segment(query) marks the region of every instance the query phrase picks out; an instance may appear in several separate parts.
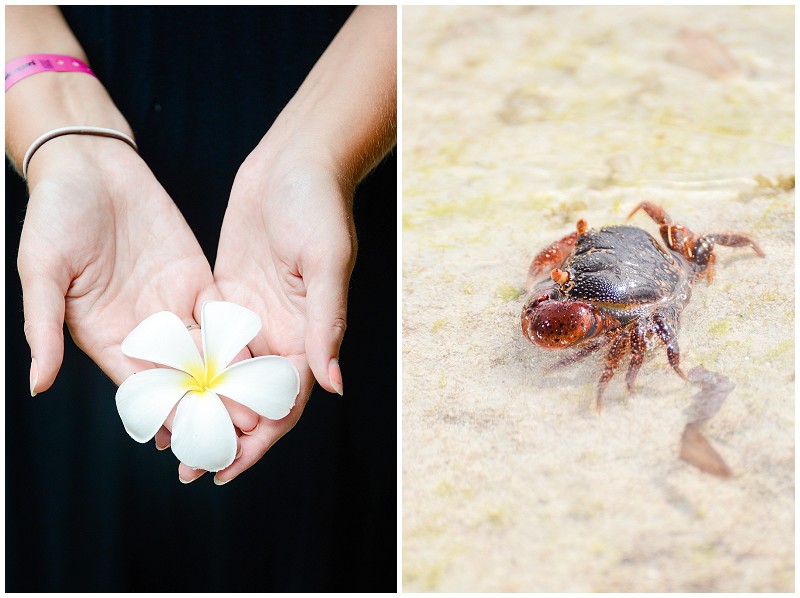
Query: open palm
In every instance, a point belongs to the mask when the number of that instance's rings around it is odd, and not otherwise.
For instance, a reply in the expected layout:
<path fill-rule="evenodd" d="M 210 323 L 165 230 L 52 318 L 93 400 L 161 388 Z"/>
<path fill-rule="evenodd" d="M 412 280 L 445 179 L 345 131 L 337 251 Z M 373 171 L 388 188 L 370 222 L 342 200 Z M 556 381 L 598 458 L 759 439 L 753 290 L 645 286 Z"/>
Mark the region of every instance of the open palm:
<path fill-rule="evenodd" d="M 67 324 L 76 343 L 118 384 L 133 372 L 153 366 L 125 357 L 120 350 L 121 341 L 138 323 L 156 311 L 169 310 L 179 315 L 187 324 L 194 321 L 204 300 L 217 297 L 208 261 L 177 208 L 137 154 L 116 140 L 97 139 L 90 142 L 103 145 L 103 160 L 88 162 L 77 152 L 56 151 L 39 177 L 32 177 L 31 193 L 19 250 L 18 265 L 23 288 L 26 335 L 36 363 L 36 392 L 47 390 L 54 380 L 63 356 L 63 321 Z"/>
<path fill-rule="evenodd" d="M 277 422 L 261 417 L 257 430 L 241 438 L 242 454 L 222 475 L 229 480 L 257 461 L 271 445 L 292 428 L 300 416 L 316 379 L 329 392 L 342 392 L 342 381 L 337 359 L 346 321 L 347 287 L 355 260 L 356 244 L 352 219 L 351 196 L 326 169 L 313 167 L 288 157 L 268 162 L 255 153 L 244 163 L 236 177 L 223 224 L 214 274 L 217 286 L 224 299 L 247 307 L 259 315 L 263 323 L 262 331 L 248 346 L 254 356 L 275 354 L 287 357 L 295 363 L 301 375 L 301 390 L 295 407 L 287 417 Z"/>

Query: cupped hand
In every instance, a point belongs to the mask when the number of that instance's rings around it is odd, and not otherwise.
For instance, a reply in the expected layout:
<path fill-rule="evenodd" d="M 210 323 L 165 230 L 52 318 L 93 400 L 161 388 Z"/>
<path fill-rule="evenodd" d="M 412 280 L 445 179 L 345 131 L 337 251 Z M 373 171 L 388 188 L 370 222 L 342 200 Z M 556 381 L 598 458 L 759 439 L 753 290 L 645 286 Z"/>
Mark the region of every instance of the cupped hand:
<path fill-rule="evenodd" d="M 262 144 L 245 161 L 237 174 L 223 223 L 214 273 L 216 284 L 224 299 L 247 307 L 259 315 L 263 324 L 261 332 L 248 346 L 253 356 L 276 354 L 290 358 L 300 371 L 301 389 L 295 406 L 287 417 L 277 421 L 261 417 L 255 430 L 240 437 L 242 456 L 215 477 L 219 484 L 229 481 L 259 460 L 276 441 L 293 427 L 300 417 L 316 380 L 327 391 L 342 394 L 343 386 L 338 356 L 345 329 L 348 286 L 356 256 L 356 239 L 352 213 L 352 185 L 336 176 L 334 165 L 302 151 L 265 149 Z"/>
<path fill-rule="evenodd" d="M 203 300 L 216 293 L 207 260 L 182 215 L 135 151 L 118 140 L 69 136 L 51 140 L 35 156 L 30 169 L 30 196 L 19 248 L 18 265 L 23 291 L 26 336 L 35 362 L 31 390 L 39 393 L 51 387 L 63 358 L 63 324 L 65 320 L 77 345 L 86 352 L 116 384 L 143 367 L 121 353 L 119 344 L 138 323 L 156 311 L 169 310 L 179 315 L 188 325 L 196 320 Z"/>
<path fill-rule="evenodd" d="M 178 315 L 187 326 L 199 320 L 203 302 L 220 298 L 207 259 L 178 209 L 134 150 L 118 140 L 72 136 L 53 139 L 36 153 L 29 172 L 30 196 L 20 243 L 18 265 L 23 291 L 25 333 L 32 352 L 31 394 L 45 391 L 53 384 L 63 359 L 63 325 L 65 320 L 74 340 L 117 385 L 133 373 L 155 366 L 123 356 L 120 346 L 125 337 L 145 318 L 164 309 Z M 245 407 L 226 401 L 235 426 L 248 431 L 256 426 L 257 415 Z M 172 413 L 155 441 L 163 447 L 172 419 Z M 199 346 L 200 330 L 193 331 Z"/>

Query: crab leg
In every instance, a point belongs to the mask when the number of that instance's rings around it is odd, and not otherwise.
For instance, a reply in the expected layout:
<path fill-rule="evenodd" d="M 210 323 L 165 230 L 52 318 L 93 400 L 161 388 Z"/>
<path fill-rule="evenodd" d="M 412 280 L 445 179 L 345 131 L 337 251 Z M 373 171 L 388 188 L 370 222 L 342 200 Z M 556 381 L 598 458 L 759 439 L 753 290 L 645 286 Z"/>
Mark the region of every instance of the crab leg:
<path fill-rule="evenodd" d="M 713 278 L 714 266 L 714 257 L 713 250 L 714 244 L 732 247 L 751 247 L 759 257 L 764 257 L 764 253 L 754 241 L 745 235 L 734 233 L 720 233 L 708 234 L 698 237 L 686 227 L 672 223 L 671 219 L 661 206 L 645 201 L 637 205 L 628 216 L 629 220 L 641 208 L 649 217 L 659 225 L 662 238 L 669 248 L 680 253 L 692 262 L 701 265 L 701 273 L 704 269 L 710 283 Z M 707 264 L 699 256 L 701 252 L 706 256 Z"/>
<path fill-rule="evenodd" d="M 672 224 L 672 222 L 668 214 L 664 211 L 662 207 L 647 201 L 643 201 L 637 205 L 628 216 L 628 220 L 640 209 L 646 212 L 649 217 L 661 226 L 668 226 Z"/>
<path fill-rule="evenodd" d="M 717 244 L 730 247 L 751 247 L 759 257 L 766 256 L 759 246 L 751 239 L 744 235 L 736 233 L 714 233 L 704 235 L 697 240 L 695 244 L 696 263 L 700 266 L 700 276 L 705 275 L 709 283 L 712 282 L 714 275 L 714 265 L 716 258 L 713 248 Z"/>
<path fill-rule="evenodd" d="M 705 266 L 705 270 L 700 270 L 699 278 L 705 275 L 709 283 L 713 282 L 715 271 L 716 253 L 711 252 L 708 258 L 707 264 Z"/>
<path fill-rule="evenodd" d="M 578 362 L 584 359 L 596 351 L 601 347 L 605 345 L 607 341 L 604 339 L 592 343 L 586 346 L 581 348 L 570 355 L 568 355 L 561 359 L 551 366 L 547 368 L 548 371 L 564 367 Z"/>
<path fill-rule="evenodd" d="M 549 275 L 552 270 L 563 263 L 569 255 L 573 248 L 578 235 L 578 232 L 573 232 L 552 244 L 536 256 L 532 261 L 529 267 L 526 283 L 526 291 L 530 292 L 536 282 L 546 273 Z"/>
<path fill-rule="evenodd" d="M 598 414 L 602 411 L 602 396 L 609 382 L 614 375 L 625 353 L 628 342 L 629 334 L 626 330 L 621 330 L 612 338 L 611 345 L 606 357 L 606 363 L 598 385 L 596 402 Z"/>
<path fill-rule="evenodd" d="M 628 215 L 628 220 L 640 209 L 646 212 L 648 216 L 660 226 L 660 233 L 666 245 L 671 249 L 680 253 L 690 260 L 694 261 L 693 248 L 695 244 L 695 236 L 689 229 L 681 225 L 673 224 L 669 215 L 664 211 L 662 207 L 648 202 L 642 202 Z"/>
<path fill-rule="evenodd" d="M 645 328 L 642 324 L 639 323 L 632 329 L 630 337 L 631 349 L 631 359 L 629 368 L 626 375 L 626 381 L 628 389 L 631 393 L 635 393 L 635 381 L 645 356 L 646 348 Z"/>
<path fill-rule="evenodd" d="M 660 314 L 653 315 L 654 331 L 666 346 L 667 355 L 669 363 L 680 377 L 686 381 L 687 377 L 680 367 L 680 353 L 675 332 L 672 326 Z"/>
<path fill-rule="evenodd" d="M 744 235 L 736 233 L 716 233 L 704 235 L 700 239 L 706 239 L 716 244 L 729 247 L 751 247 L 759 257 L 765 257 L 764 253 L 758 245 L 751 239 Z"/>

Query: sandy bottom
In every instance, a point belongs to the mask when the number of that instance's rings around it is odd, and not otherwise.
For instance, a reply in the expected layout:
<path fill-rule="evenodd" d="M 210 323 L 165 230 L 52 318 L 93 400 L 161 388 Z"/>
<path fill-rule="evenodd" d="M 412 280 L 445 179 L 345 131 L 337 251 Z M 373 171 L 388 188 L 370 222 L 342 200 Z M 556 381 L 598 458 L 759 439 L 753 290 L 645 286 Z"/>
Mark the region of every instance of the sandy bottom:
<path fill-rule="evenodd" d="M 403 590 L 410 591 L 788 591 L 794 590 L 794 16 L 793 7 L 439 8 L 403 8 Z M 767 255 L 762 260 L 746 249 L 718 248 L 716 280 L 697 282 L 679 334 L 684 369 L 700 365 L 730 379 L 736 386 L 703 431 L 734 473 L 728 480 L 703 473 L 677 457 L 696 388 L 673 374 L 661 346 L 650 351 L 640 373 L 637 394 L 629 395 L 621 373 L 609 385 L 602 417 L 596 414 L 593 401 L 602 355 L 577 366 L 547 371 L 558 356 L 530 345 L 518 329 L 526 272 L 533 255 L 571 230 L 580 217 L 595 227 L 623 222 L 633 207 L 644 198 L 663 205 L 675 220 L 698 232 L 741 231 L 756 239 Z M 657 236 L 658 228 L 640 212 L 631 221 Z"/>

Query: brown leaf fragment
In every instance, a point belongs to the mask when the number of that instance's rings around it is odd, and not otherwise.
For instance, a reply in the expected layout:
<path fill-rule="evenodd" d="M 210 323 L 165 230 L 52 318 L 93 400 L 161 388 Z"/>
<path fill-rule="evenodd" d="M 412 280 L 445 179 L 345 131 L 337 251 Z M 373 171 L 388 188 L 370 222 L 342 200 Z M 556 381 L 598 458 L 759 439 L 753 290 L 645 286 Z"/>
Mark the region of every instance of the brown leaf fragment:
<path fill-rule="evenodd" d="M 732 473 L 726 463 L 701 432 L 701 427 L 719 411 L 724 401 L 735 387 L 735 383 L 725 376 L 707 370 L 700 365 L 691 369 L 687 375 L 690 382 L 701 387 L 700 391 L 692 397 L 692 405 L 688 410 L 689 419 L 681 438 L 680 458 L 701 470 L 710 474 L 725 478 L 731 477 Z"/>
<path fill-rule="evenodd" d="M 724 478 L 732 477 L 732 472 L 721 457 L 699 430 L 700 424 L 696 423 L 691 423 L 686 426 L 681 439 L 680 458 L 704 472 Z"/>
<path fill-rule="evenodd" d="M 702 423 L 711 419 L 720 409 L 727 396 L 734 390 L 735 384 L 730 378 L 707 370 L 701 366 L 697 366 L 688 371 L 688 379 L 690 383 L 700 386 L 701 390 L 692 397 L 692 405 L 687 411 L 689 416 L 688 423 Z"/>
<path fill-rule="evenodd" d="M 683 67 L 698 71 L 710 77 L 720 79 L 738 74 L 741 70 L 738 63 L 724 44 L 719 41 L 715 36 L 706 31 L 683 28 L 677 34 L 677 44 L 667 56 L 671 61 Z"/>
<path fill-rule="evenodd" d="M 757 188 L 769 190 L 782 191 L 790 191 L 795 188 L 795 175 L 790 175 L 786 176 L 778 175 L 774 181 L 759 173 L 753 177 L 757 184 Z"/>

